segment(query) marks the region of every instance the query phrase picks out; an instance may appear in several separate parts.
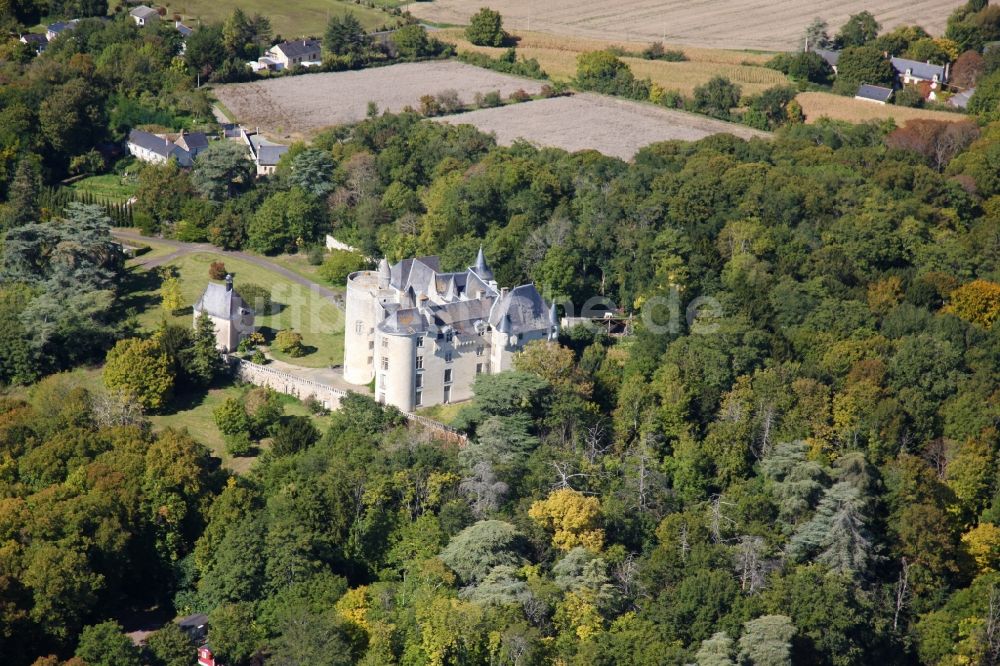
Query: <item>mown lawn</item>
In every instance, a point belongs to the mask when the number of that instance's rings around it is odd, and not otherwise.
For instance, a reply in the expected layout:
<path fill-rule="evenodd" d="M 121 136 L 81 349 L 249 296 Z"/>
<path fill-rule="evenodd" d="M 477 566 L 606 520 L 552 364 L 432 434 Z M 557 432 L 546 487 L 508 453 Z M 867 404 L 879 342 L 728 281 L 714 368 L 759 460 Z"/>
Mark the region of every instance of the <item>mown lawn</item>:
<path fill-rule="evenodd" d="M 106 174 L 86 178 L 67 186 L 70 189 L 79 194 L 92 194 L 99 202 L 123 203 L 133 196 L 137 188 L 136 182 L 130 178 L 115 174 Z"/>
<path fill-rule="evenodd" d="M 224 438 L 216 426 L 213 411 L 228 398 L 237 398 L 252 387 L 235 385 L 210 389 L 204 393 L 176 395 L 167 413 L 148 415 L 155 432 L 170 427 L 179 430 L 186 429 L 193 438 L 207 446 L 215 457 L 220 458 L 224 467 L 240 474 L 248 472 L 258 456 L 234 457 L 227 454 Z M 64 374 L 76 385 L 93 393 L 104 391 L 101 367 L 80 367 Z M 279 395 L 285 414 L 291 416 L 309 416 L 322 433 L 328 426 L 327 417 L 312 415 L 299 400 L 291 396 Z M 30 388 L 10 391 L 13 397 L 29 398 Z M 261 445 L 261 450 L 267 449 L 269 442 L 265 439 Z"/>
<path fill-rule="evenodd" d="M 278 352 L 272 353 L 276 358 L 309 367 L 321 367 L 343 363 L 343 316 L 339 309 L 322 296 L 267 269 L 242 261 L 210 252 L 199 252 L 178 258 L 161 268 L 175 271 L 180 281 L 184 309 L 174 314 L 166 314 L 160 306 L 159 288 L 160 276 L 149 273 L 135 277 L 142 282 L 131 296 L 140 326 L 146 330 L 155 329 L 163 319 L 187 326 L 192 324 L 191 307 L 203 292 L 208 281 L 208 267 L 214 261 L 223 261 L 228 271 L 234 275 L 236 285 L 251 282 L 271 289 L 273 308 L 271 314 L 257 314 L 256 323 L 258 328 L 270 342 L 277 332 L 285 328 L 291 328 L 302 334 L 306 355 L 298 358 L 290 358 Z"/>

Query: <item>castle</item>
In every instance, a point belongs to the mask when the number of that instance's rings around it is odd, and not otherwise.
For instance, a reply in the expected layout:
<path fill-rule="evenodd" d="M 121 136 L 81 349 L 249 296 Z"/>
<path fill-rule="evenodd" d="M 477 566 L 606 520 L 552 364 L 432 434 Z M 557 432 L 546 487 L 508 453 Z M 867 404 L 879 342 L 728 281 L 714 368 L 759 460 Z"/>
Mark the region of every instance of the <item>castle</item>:
<path fill-rule="evenodd" d="M 207 314 L 215 327 L 217 348 L 222 352 L 229 353 L 236 351 L 240 341 L 254 330 L 254 312 L 234 289 L 232 275 L 226 275 L 224 284 L 210 282 L 201 296 L 193 306 L 193 326 L 197 328 L 199 318 L 203 313 Z"/>
<path fill-rule="evenodd" d="M 407 259 L 391 266 L 382 258 L 376 271 L 359 271 L 348 276 L 345 311 L 345 353 L 344 376 L 349 383 L 361 385 L 373 382 L 377 401 L 393 405 L 404 411 L 472 398 L 472 384 L 478 374 L 502 372 L 511 368 L 513 354 L 531 340 L 554 340 L 558 335 L 558 323 L 554 304 L 548 307 L 532 283 L 509 289 L 499 288 L 480 248 L 474 265 L 462 272 L 443 273 L 437 256 Z"/>

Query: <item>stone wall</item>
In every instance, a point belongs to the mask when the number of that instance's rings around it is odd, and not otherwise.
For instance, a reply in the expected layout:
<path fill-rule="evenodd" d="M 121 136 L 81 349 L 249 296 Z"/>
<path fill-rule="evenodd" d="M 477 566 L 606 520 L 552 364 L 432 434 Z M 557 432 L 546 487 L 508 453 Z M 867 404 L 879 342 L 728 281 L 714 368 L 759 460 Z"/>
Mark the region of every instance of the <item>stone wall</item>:
<path fill-rule="evenodd" d="M 347 395 L 347 391 L 302 378 L 230 355 L 223 356 L 233 369 L 235 378 L 239 380 L 256 386 L 267 387 L 277 392 L 304 400 L 311 396 L 329 410 L 339 409 L 341 398 Z M 438 438 L 463 447 L 468 441 L 467 436 L 455 429 L 434 420 L 403 411 L 404 416 L 413 424 L 417 424 L 434 433 Z"/>
<path fill-rule="evenodd" d="M 227 360 L 233 368 L 235 377 L 241 381 L 255 385 L 270 388 L 277 392 L 295 397 L 304 400 L 312 396 L 326 408 L 332 410 L 339 408 L 341 398 L 346 395 L 346 391 L 322 384 L 232 356 L 228 356 Z"/>

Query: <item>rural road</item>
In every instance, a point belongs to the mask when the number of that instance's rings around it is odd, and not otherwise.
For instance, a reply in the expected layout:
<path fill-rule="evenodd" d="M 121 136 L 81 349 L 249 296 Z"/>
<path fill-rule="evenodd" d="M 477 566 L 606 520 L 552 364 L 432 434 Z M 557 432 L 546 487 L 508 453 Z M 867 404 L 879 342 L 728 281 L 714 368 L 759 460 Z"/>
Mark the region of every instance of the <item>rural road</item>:
<path fill-rule="evenodd" d="M 279 274 L 294 283 L 306 287 L 333 302 L 338 308 L 342 309 L 342 299 L 338 293 L 260 256 L 238 251 L 224 250 L 207 243 L 190 243 L 156 237 L 147 237 L 135 232 L 116 229 L 112 233 L 114 237 L 127 242 L 144 243 L 148 241 L 174 248 L 174 251 L 169 254 L 142 261 L 142 256 L 138 257 L 138 264 L 146 268 L 155 268 L 193 252 L 208 252 L 235 258 Z"/>

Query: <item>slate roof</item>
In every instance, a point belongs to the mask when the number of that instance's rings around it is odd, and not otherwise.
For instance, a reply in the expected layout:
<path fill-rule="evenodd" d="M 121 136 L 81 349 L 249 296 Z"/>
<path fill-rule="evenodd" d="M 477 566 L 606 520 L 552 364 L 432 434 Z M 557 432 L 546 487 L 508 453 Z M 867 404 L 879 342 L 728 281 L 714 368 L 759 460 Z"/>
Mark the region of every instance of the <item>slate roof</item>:
<path fill-rule="evenodd" d="M 275 50 L 280 50 L 288 59 L 314 54 L 321 49 L 319 40 L 297 40 L 289 42 L 284 42 L 271 47 Z"/>
<path fill-rule="evenodd" d="M 159 16 L 158 12 L 154 9 L 144 5 L 141 5 L 129 11 L 131 16 L 145 20 L 154 16 L 158 17 Z"/>
<path fill-rule="evenodd" d="M 80 20 L 74 19 L 66 22 L 56 22 L 47 26 L 47 32 L 51 32 L 57 35 L 67 30 L 75 28 Z"/>
<path fill-rule="evenodd" d="M 175 26 L 176 30 L 180 33 L 182 37 L 186 38 L 193 34 L 194 30 L 186 25 L 179 21 L 175 21 Z"/>
<path fill-rule="evenodd" d="M 47 45 L 48 41 L 47 37 L 43 34 L 31 33 L 28 33 L 21 35 L 20 40 L 25 43 L 37 46 L 43 46 Z"/>
<path fill-rule="evenodd" d="M 889 58 L 892 66 L 898 75 L 904 75 L 908 69 L 912 76 L 918 78 L 926 80 L 933 80 L 935 76 L 942 82 L 945 80 L 945 67 L 925 62 L 918 61 L 895 57 Z"/>
<path fill-rule="evenodd" d="M 824 60 L 832 67 L 836 67 L 838 63 L 841 52 L 838 50 L 834 50 L 817 48 L 812 50 Z"/>
<path fill-rule="evenodd" d="M 893 89 L 867 84 L 861 84 L 856 94 L 856 97 L 873 101 L 882 102 L 887 102 L 893 93 Z"/>
<path fill-rule="evenodd" d="M 497 300 L 489 315 L 489 323 L 498 329 L 508 328 L 508 332 L 516 332 L 543 329 L 549 327 L 549 308 L 537 290 L 534 284 L 526 284 L 514 288 Z"/>
<path fill-rule="evenodd" d="M 195 304 L 193 308 L 195 312 L 206 312 L 210 316 L 231 321 L 238 321 L 243 313 L 253 313 L 237 292 L 226 284 L 211 282 L 207 286 L 205 291 Z"/>
<path fill-rule="evenodd" d="M 171 142 L 154 134 L 142 130 L 134 129 L 130 131 L 128 142 L 168 158 L 177 146 Z"/>
<path fill-rule="evenodd" d="M 289 151 L 289 146 L 272 143 L 255 134 L 249 134 L 248 139 L 252 148 L 257 164 L 263 166 L 273 166 L 277 164 L 283 154 Z"/>
<path fill-rule="evenodd" d="M 208 147 L 208 138 L 204 133 L 200 132 L 188 133 L 183 132 L 174 143 L 189 152 L 196 152 L 204 149 Z"/>

